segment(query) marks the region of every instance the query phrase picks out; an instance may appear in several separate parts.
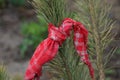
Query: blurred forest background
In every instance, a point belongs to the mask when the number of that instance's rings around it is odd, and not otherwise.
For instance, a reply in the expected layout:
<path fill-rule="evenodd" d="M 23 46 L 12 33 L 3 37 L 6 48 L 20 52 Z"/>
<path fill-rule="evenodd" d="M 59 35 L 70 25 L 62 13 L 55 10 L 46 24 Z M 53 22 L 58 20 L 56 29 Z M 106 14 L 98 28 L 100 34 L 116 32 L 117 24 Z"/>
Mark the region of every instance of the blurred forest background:
<path fill-rule="evenodd" d="M 29 60 L 35 48 L 39 43 L 41 41 L 47 37 L 47 25 L 45 20 L 42 16 L 38 16 L 34 7 L 32 4 L 32 0 L 27 0 L 29 1 L 23 0 L 0 0 L 0 69 L 3 65 L 3 63 L 6 68 L 9 76 L 10 76 L 14 79 L 12 80 L 23 80 L 23 76 L 25 72 L 25 70 L 28 64 L 28 60 Z M 108 4 L 112 4 L 113 6 L 111 12 L 109 13 L 109 17 L 116 21 L 115 24 L 113 32 L 117 32 L 116 36 L 114 37 L 115 39 L 110 45 L 107 49 L 112 49 L 110 48 L 114 46 L 119 48 L 117 50 L 115 53 L 112 57 L 108 64 L 109 66 L 113 66 L 112 69 L 106 72 L 105 73 L 108 78 L 108 80 L 120 80 L 120 39 L 120 0 L 107 0 Z M 41 80 L 48 80 L 52 77 L 49 72 L 47 72 L 43 70 L 43 75 Z M 72 8 L 72 3 L 75 1 L 73 0 L 69 0 L 68 4 L 69 4 L 70 7 L 68 8 Z M 0 80 L 2 80 L 1 78 Z"/>

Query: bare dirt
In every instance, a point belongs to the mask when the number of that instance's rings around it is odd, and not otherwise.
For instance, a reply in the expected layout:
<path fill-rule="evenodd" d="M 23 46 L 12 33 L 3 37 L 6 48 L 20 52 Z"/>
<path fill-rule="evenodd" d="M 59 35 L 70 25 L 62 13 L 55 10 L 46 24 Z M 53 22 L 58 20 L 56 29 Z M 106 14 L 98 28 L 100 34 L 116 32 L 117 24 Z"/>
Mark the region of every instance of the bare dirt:
<path fill-rule="evenodd" d="M 25 77 L 24 76 L 24 74 L 29 62 L 29 60 L 22 59 L 20 55 L 20 49 L 19 47 L 23 40 L 23 35 L 21 33 L 21 25 L 23 21 L 30 21 L 36 19 L 36 16 L 34 10 L 30 9 L 31 10 L 21 9 L 23 8 L 18 9 L 14 8 L 10 8 L 6 9 L 0 10 L 0 65 L 4 64 L 6 67 L 8 74 L 11 78 L 15 78 L 13 77 L 17 76 L 21 78 Z M 47 80 L 47 77 L 44 75 L 48 75 L 47 73 L 43 71 L 43 77 L 42 75 L 41 80 Z"/>

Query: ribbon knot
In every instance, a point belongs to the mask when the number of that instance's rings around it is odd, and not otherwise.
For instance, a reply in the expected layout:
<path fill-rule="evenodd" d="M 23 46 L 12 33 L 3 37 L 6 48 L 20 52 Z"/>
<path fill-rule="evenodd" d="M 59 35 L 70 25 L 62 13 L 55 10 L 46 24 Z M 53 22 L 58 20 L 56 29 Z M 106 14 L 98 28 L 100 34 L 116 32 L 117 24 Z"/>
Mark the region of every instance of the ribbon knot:
<path fill-rule="evenodd" d="M 55 41 L 57 41 L 60 45 L 65 41 L 67 37 L 60 29 L 56 27 L 52 24 L 49 24 L 49 30 L 48 28 L 49 33 L 48 37 L 54 40 Z"/>

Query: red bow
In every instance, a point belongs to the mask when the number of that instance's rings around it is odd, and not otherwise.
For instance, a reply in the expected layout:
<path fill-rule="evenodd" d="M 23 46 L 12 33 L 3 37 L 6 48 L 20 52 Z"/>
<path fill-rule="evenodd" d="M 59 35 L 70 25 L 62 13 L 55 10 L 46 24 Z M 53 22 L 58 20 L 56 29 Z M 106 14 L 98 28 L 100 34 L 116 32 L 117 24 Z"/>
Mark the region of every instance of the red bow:
<path fill-rule="evenodd" d="M 79 22 L 77 22 L 69 18 L 67 18 L 63 21 L 62 25 L 58 28 L 51 24 L 49 24 L 49 31 L 48 29 L 49 33 L 48 38 L 41 42 L 41 44 L 39 44 L 37 48 L 34 53 L 34 54 L 31 59 L 28 67 L 26 71 L 25 78 L 25 80 L 31 80 L 35 79 L 39 80 L 39 76 L 41 75 L 42 65 L 43 65 L 47 62 L 53 59 L 57 53 L 58 51 L 59 46 L 66 40 L 66 38 L 70 36 L 70 32 L 71 32 L 73 28 L 74 32 L 74 41 L 75 49 L 76 49 L 78 54 L 81 56 L 81 60 L 87 65 L 88 65 L 88 66 L 90 73 L 90 74 L 93 79 L 94 75 L 94 71 L 88 57 L 87 51 L 86 47 L 87 49 L 87 42 L 88 32 L 83 25 Z"/>

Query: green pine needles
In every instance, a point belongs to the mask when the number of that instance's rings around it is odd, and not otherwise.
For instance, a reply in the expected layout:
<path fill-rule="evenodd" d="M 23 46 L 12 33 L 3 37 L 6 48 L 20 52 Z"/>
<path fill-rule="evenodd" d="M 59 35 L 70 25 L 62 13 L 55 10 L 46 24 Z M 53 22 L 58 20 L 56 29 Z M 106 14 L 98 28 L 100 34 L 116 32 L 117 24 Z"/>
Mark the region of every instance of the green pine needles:
<path fill-rule="evenodd" d="M 71 40 L 73 40 L 72 35 L 70 38 L 66 40 L 59 50 L 58 54 L 55 59 L 51 61 L 51 62 L 47 64 L 47 67 L 53 75 L 54 77 L 50 80 L 90 80 L 90 78 L 88 70 L 85 65 L 80 62 L 80 58 L 76 52 L 73 45 L 73 41 Z M 48 23 L 52 23 L 57 26 L 59 26 L 60 25 L 62 20 L 67 17 L 69 17 L 73 18 L 73 12 L 69 12 L 67 5 L 67 1 L 65 0 L 33 0 L 35 1 L 34 6 L 35 4 L 36 8 L 40 15 L 42 14 L 42 15 L 46 20 Z"/>
<path fill-rule="evenodd" d="M 91 53 L 93 58 L 94 56 L 93 62 L 94 60 L 97 69 L 96 69 L 98 73 L 96 76 L 97 79 L 98 77 L 98 80 L 105 80 L 105 76 L 104 72 L 106 68 L 106 65 L 109 61 L 116 49 L 117 48 L 113 48 L 106 53 L 105 54 L 105 50 L 112 41 L 115 35 L 116 34 L 112 34 L 112 30 L 114 26 L 112 25 L 114 25 L 114 21 L 110 18 L 109 14 L 112 6 L 107 3 L 106 0 L 100 1 L 102 0 L 76 0 L 77 7 L 79 11 L 78 16 L 75 18 L 77 19 L 83 23 L 84 23 L 87 28 L 88 28 L 89 32 L 89 44 L 88 42 L 89 46 L 89 50 L 88 51 L 90 55 Z"/>
<path fill-rule="evenodd" d="M 108 53 L 105 53 L 105 49 L 108 47 L 109 43 L 113 40 L 113 36 L 114 36 L 111 32 L 113 28 L 114 21 L 110 18 L 109 17 L 109 13 L 111 9 L 111 5 L 107 4 L 106 1 L 96 0 L 75 0 L 75 5 L 77 5 L 76 10 L 77 8 L 77 10 L 76 14 L 68 8 L 67 1 L 69 2 L 69 0 L 34 0 L 34 4 L 38 12 L 38 15 L 42 15 L 46 20 L 48 23 L 52 23 L 56 26 L 59 26 L 64 18 L 69 17 L 77 20 L 80 21 L 88 28 L 89 32 L 89 41 L 88 45 L 89 45 L 88 49 L 88 53 L 90 54 L 91 61 L 92 61 L 96 72 L 95 73 L 96 79 L 99 80 L 105 80 L 105 76 L 104 72 L 106 68 L 106 65 L 109 61 L 116 49 L 115 48 L 111 49 Z M 52 74 L 55 77 L 50 80 L 90 80 L 89 72 L 88 70 L 80 60 L 79 57 L 74 48 L 72 38 L 73 36 L 70 37 L 70 38 L 66 40 L 59 50 L 58 54 L 54 60 L 47 64 L 47 67 Z M 74 15 L 76 16 L 73 16 Z"/>
<path fill-rule="evenodd" d="M 6 68 L 4 66 L 0 66 L 0 80 L 9 80 L 8 73 L 7 75 Z"/>
<path fill-rule="evenodd" d="M 67 17 L 71 17 L 72 13 L 68 13 L 66 2 L 66 0 L 33 0 L 36 2 L 34 4 L 37 10 L 41 15 L 42 13 L 42 15 L 46 20 L 48 23 L 52 23 L 57 26 L 58 26 L 63 19 Z"/>

